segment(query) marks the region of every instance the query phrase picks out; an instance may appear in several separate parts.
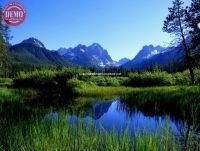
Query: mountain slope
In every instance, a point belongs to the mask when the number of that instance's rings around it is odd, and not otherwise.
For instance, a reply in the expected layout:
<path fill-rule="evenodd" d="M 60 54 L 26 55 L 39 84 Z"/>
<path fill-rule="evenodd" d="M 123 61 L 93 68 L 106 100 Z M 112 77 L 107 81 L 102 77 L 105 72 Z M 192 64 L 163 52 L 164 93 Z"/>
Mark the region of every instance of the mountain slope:
<path fill-rule="evenodd" d="M 86 53 L 86 52 L 88 48 L 84 45 L 78 45 L 77 47 L 73 48 L 65 49 L 65 52 L 61 53 L 61 49 L 58 50 L 58 53 L 63 56 L 63 59 L 64 57 L 66 61 L 67 60 L 73 63 L 74 64 L 81 66 L 90 67 L 97 66 L 98 62 L 94 60 L 93 59 L 91 56 Z M 62 51 L 64 50 L 63 48 Z"/>
<path fill-rule="evenodd" d="M 121 66 L 129 62 L 131 60 L 128 58 L 124 58 L 120 59 L 117 63 L 117 60 L 114 64 L 114 66 L 117 67 Z"/>
<path fill-rule="evenodd" d="M 166 65 L 171 63 L 174 61 L 180 61 L 183 56 L 183 52 L 180 50 L 183 48 L 175 47 L 170 47 L 166 48 L 159 46 L 154 47 L 153 45 L 148 45 L 150 46 L 144 46 L 142 50 L 139 51 L 139 52 L 134 59 L 123 65 L 123 67 L 128 68 L 130 68 L 138 70 L 143 70 L 148 67 L 154 65 Z"/>
<path fill-rule="evenodd" d="M 57 66 L 65 66 L 70 64 L 62 58 L 56 51 L 51 51 L 45 48 L 43 43 L 38 40 L 34 38 L 30 38 L 26 40 L 25 40 L 18 44 L 13 46 L 9 49 L 11 55 L 14 60 L 19 63 L 33 64 L 38 65 L 47 64 Z"/>
<path fill-rule="evenodd" d="M 92 44 L 91 47 L 90 45 L 86 51 L 87 54 L 89 55 L 98 62 L 100 63 L 98 64 L 102 67 L 111 66 L 113 64 L 113 60 L 112 59 L 108 53 L 107 50 L 106 50 L 100 45 L 96 43 Z"/>

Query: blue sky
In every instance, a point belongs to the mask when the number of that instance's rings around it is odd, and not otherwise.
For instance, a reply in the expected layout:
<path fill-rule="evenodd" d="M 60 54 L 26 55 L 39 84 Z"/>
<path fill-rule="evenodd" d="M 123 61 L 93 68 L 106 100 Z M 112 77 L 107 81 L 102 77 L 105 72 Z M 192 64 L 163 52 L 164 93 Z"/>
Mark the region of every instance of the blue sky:
<path fill-rule="evenodd" d="M 35 37 L 42 41 L 48 49 L 55 50 L 61 47 L 74 47 L 79 44 L 89 45 L 95 42 L 99 43 L 107 50 L 114 60 L 119 60 L 120 58 L 127 57 L 132 59 L 144 45 L 150 45 L 148 44 L 167 46 L 171 39 L 169 34 L 162 32 L 163 21 L 168 13 L 168 7 L 172 5 L 172 0 L 59 0 L 55 1 L 45 0 L 13 0 L 24 5 L 27 11 L 27 16 L 26 20 L 22 25 L 15 27 L 11 27 L 11 34 L 14 36 L 10 43 L 15 44 L 21 42 L 21 41 L 30 37 Z M 3 6 L 12 0 L 1 0 L 0 5 Z M 184 0 L 185 4 L 189 4 L 191 0 Z"/>

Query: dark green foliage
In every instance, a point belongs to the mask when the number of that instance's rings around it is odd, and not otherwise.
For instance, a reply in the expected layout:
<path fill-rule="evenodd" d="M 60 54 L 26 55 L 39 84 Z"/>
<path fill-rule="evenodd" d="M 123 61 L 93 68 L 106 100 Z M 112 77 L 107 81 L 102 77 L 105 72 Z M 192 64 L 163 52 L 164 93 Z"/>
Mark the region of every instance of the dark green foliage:
<path fill-rule="evenodd" d="M 1 14 L 0 12 L 0 77 L 8 77 L 10 74 L 10 68 L 12 63 L 9 53 L 7 51 L 7 47 L 8 41 L 6 40 L 9 40 L 9 30 L 8 26 L 2 23 L 2 19 Z M 1 13 L 1 9 L 0 7 L 0 11 Z"/>
<path fill-rule="evenodd" d="M 164 22 L 163 29 L 163 31 L 174 35 L 176 37 L 174 38 L 175 44 L 180 45 L 182 46 L 185 54 L 185 59 L 187 63 L 187 66 L 190 72 L 191 82 L 193 85 L 195 81 L 194 71 L 191 56 L 190 47 L 188 43 L 186 38 L 189 36 L 190 36 L 189 29 L 190 31 L 190 27 L 188 27 L 187 14 L 187 9 L 183 7 L 184 2 L 181 0 L 175 0 L 173 1 L 173 5 L 171 8 L 167 8 L 169 9 L 169 13 Z"/>
<path fill-rule="evenodd" d="M 72 78 L 78 78 L 80 73 L 84 73 L 89 72 L 89 70 L 80 68 L 64 68 L 60 70 L 37 70 L 30 72 L 19 72 L 16 78 L 14 78 L 14 86 L 20 87 L 24 87 L 39 88 L 54 89 L 55 91 L 58 89 L 66 89 L 66 81 Z"/>
<path fill-rule="evenodd" d="M 129 106 L 137 106 L 138 109 L 144 111 L 149 111 L 148 113 L 154 115 L 152 114 L 157 114 L 154 112 L 159 112 L 163 114 L 170 113 L 174 115 L 185 116 L 191 116 L 190 111 L 191 110 L 193 106 L 199 110 L 194 110 L 197 118 L 200 113 L 200 94 L 199 96 L 200 91 L 200 87 L 198 86 L 172 86 L 168 87 L 161 87 L 141 88 L 137 88 L 127 95 L 122 96 L 124 103 L 129 103 Z M 134 100 L 135 101 L 130 101 L 130 100 Z"/>
<path fill-rule="evenodd" d="M 188 24 L 187 26 L 190 28 L 190 32 L 189 30 L 192 39 L 191 44 L 192 45 L 191 49 L 195 50 L 195 49 L 199 51 L 195 51 L 195 56 L 196 55 L 199 55 L 197 54 L 196 53 L 199 52 L 200 38 L 200 29 L 198 25 L 200 22 L 200 14 L 199 16 L 200 10 L 200 1 L 198 0 L 192 0 L 191 6 L 186 10 L 186 16 L 187 14 L 186 20 Z"/>
<path fill-rule="evenodd" d="M 165 72 L 144 72 L 140 73 L 131 73 L 129 74 L 129 78 L 128 85 L 133 86 L 156 86 L 171 85 L 173 84 L 172 77 L 172 75 Z"/>
<path fill-rule="evenodd" d="M 190 75 L 189 71 L 179 72 L 178 72 L 171 74 L 170 74 L 166 72 L 159 71 L 155 72 L 148 72 L 136 73 L 138 72 L 133 73 L 129 73 L 129 80 L 127 81 L 127 85 L 130 86 L 137 86 L 141 87 L 150 86 L 155 86 L 180 85 L 187 85 L 191 84 Z M 200 78 L 199 74 L 199 70 L 195 70 L 195 74 L 197 79 L 196 78 L 196 83 L 198 83 L 200 82 L 199 79 Z"/>
<path fill-rule="evenodd" d="M 112 77 L 106 76 L 108 77 L 104 76 L 92 76 L 89 80 L 89 81 L 94 83 L 95 85 L 100 86 L 119 86 L 123 83 L 122 80 L 123 80 L 122 77 Z"/>
<path fill-rule="evenodd" d="M 72 89 L 82 84 L 82 81 L 79 80 L 75 78 L 73 78 L 68 80 L 67 79 L 66 86 L 66 87 Z"/>
<path fill-rule="evenodd" d="M 170 74 L 166 72 L 161 71 L 147 72 L 147 71 L 139 73 L 135 72 L 131 73 L 129 73 L 128 77 L 123 77 L 101 76 L 94 76 L 82 75 L 82 73 L 84 73 L 91 72 L 87 69 L 79 68 L 63 68 L 65 69 L 61 69 L 55 70 L 57 69 L 41 70 L 37 70 L 30 72 L 20 72 L 14 80 L 14 86 L 21 87 L 43 88 L 47 89 L 51 89 L 55 91 L 59 89 L 59 90 L 64 91 L 65 89 L 73 86 L 76 87 L 85 83 L 87 85 L 88 83 L 91 87 L 95 85 L 96 86 L 133 86 L 137 87 L 156 86 L 160 86 L 183 85 L 189 85 L 190 83 L 189 72 L 187 71 Z M 195 74 L 197 78 L 195 83 L 200 83 L 200 77 L 199 70 L 195 70 Z M 77 84 L 73 84 L 74 81 Z"/>
<path fill-rule="evenodd" d="M 16 62 L 12 64 L 11 71 L 11 77 L 13 78 L 17 76 L 18 72 L 23 72 L 21 71 L 26 72 L 31 72 L 35 70 L 53 70 L 60 69 L 60 68 L 53 65 L 45 64 L 40 64 L 36 65 L 25 63 L 18 63 Z"/>

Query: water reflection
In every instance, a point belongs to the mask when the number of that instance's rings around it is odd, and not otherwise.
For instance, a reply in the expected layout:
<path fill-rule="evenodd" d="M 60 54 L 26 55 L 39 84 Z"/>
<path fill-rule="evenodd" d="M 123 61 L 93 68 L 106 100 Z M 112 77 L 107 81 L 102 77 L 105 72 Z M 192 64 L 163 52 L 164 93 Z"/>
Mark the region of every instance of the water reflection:
<path fill-rule="evenodd" d="M 183 124 L 181 120 L 177 120 L 177 119 L 171 116 L 167 117 L 168 116 L 159 116 L 157 115 L 153 116 L 149 116 L 140 111 L 135 107 L 131 108 L 130 105 L 128 108 L 119 98 L 110 101 L 102 102 L 98 102 L 92 101 L 91 104 L 92 110 L 88 110 L 88 112 L 84 109 L 81 116 L 80 116 L 75 113 L 70 113 L 70 118 L 71 122 L 77 122 L 80 118 L 86 121 L 89 121 L 94 120 L 94 122 L 97 128 L 101 126 L 102 127 L 106 130 L 112 132 L 113 128 L 119 132 L 124 131 L 127 127 L 131 135 L 134 135 L 135 130 L 139 131 L 141 133 L 148 132 L 153 133 L 159 129 L 159 128 L 167 126 L 170 128 L 174 135 L 181 137 L 184 135 L 182 134 L 183 128 Z M 43 120 L 46 120 L 53 119 L 55 122 L 58 118 L 58 113 L 56 112 L 52 112 L 54 113 L 49 113 L 45 115 Z"/>

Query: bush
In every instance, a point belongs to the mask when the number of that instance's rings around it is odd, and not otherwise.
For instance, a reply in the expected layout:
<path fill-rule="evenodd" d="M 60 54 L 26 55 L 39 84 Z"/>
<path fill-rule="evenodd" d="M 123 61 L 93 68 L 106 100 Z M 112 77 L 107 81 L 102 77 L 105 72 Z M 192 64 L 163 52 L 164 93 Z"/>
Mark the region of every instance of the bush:
<path fill-rule="evenodd" d="M 36 88 L 34 87 L 40 88 L 45 86 L 46 87 L 56 85 L 56 82 L 54 80 L 56 73 L 54 71 L 48 70 L 36 70 L 32 72 L 26 72 L 28 73 L 22 72 L 18 73 L 17 77 L 14 80 L 14 84 L 15 86 L 26 87 L 31 87 Z"/>
<path fill-rule="evenodd" d="M 69 88 L 74 88 L 83 83 L 83 82 L 75 78 L 71 78 L 73 79 L 69 79 L 66 83 L 66 87 Z"/>
<path fill-rule="evenodd" d="M 99 76 L 93 76 L 91 77 L 90 77 L 89 81 L 95 83 L 95 85 L 100 86 L 120 86 L 120 81 L 117 77 L 113 77 Z"/>
<path fill-rule="evenodd" d="M 195 73 L 196 83 L 200 84 L 200 70 L 195 70 Z"/>
<path fill-rule="evenodd" d="M 191 83 L 190 74 L 189 76 L 189 71 L 185 71 L 183 72 L 179 72 L 172 74 L 174 82 L 174 85 L 189 85 Z"/>
<path fill-rule="evenodd" d="M 165 72 L 143 72 L 141 73 L 129 73 L 128 77 L 129 77 L 128 83 L 126 83 L 130 86 L 160 86 L 169 85 L 173 85 L 173 80 L 172 75 Z"/>
<path fill-rule="evenodd" d="M 56 87 L 60 89 L 66 88 L 66 84 L 65 86 L 66 81 L 70 79 L 79 77 L 79 73 L 88 72 L 89 72 L 89 70 L 78 68 L 65 68 L 61 70 L 37 70 L 30 72 L 20 72 L 14 80 L 14 85 L 18 87 L 23 87 L 42 88 L 56 88 Z"/>

